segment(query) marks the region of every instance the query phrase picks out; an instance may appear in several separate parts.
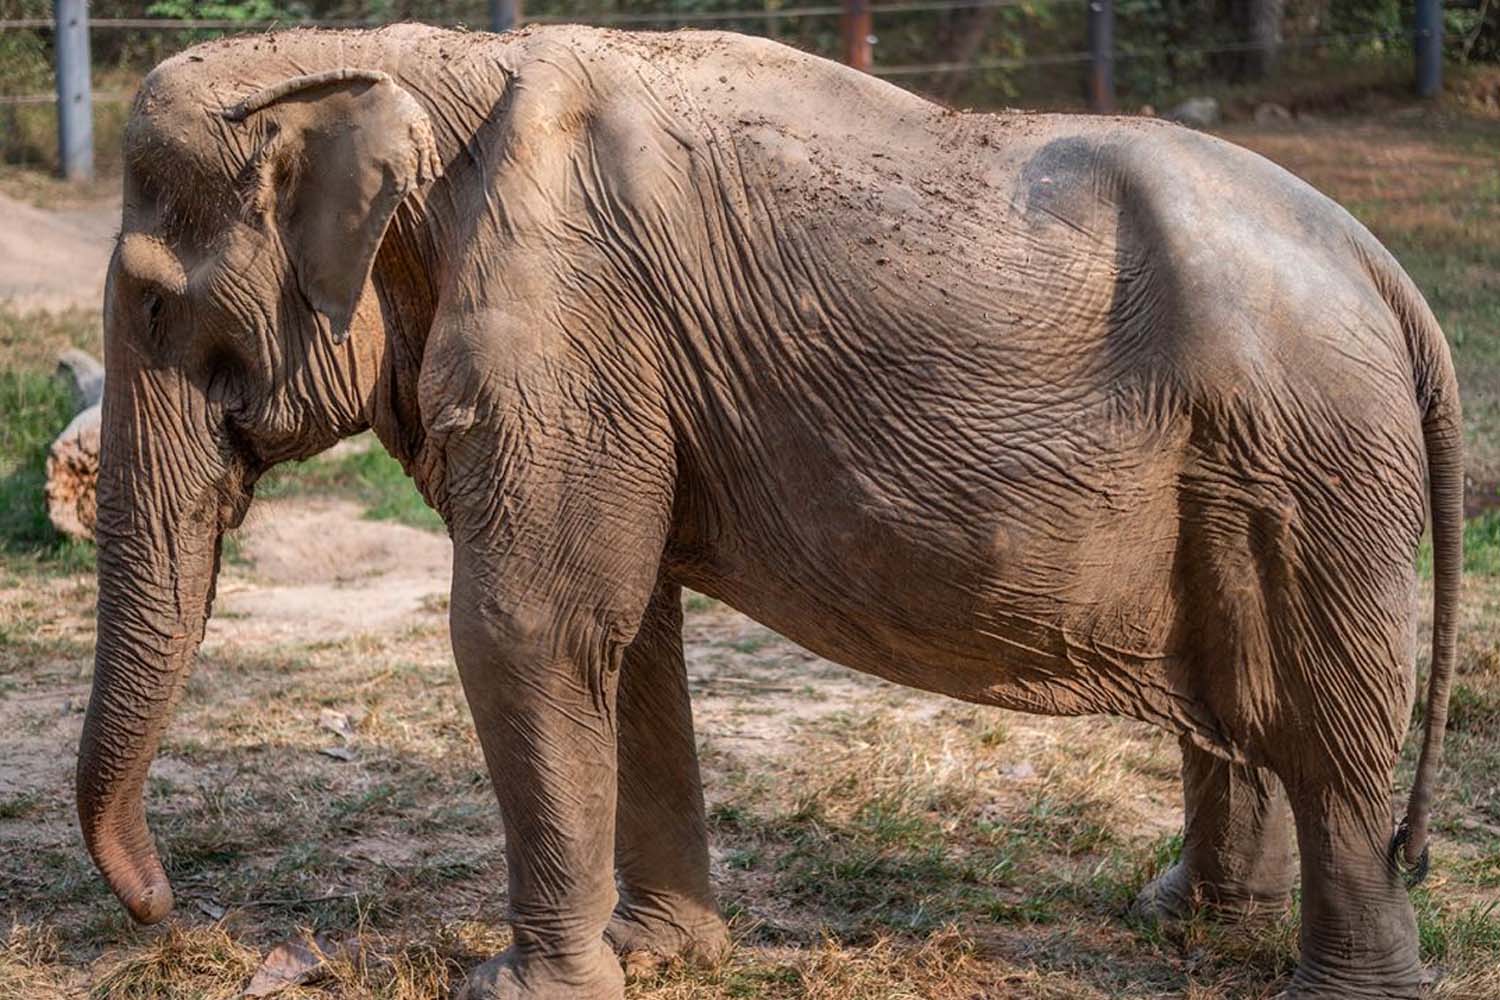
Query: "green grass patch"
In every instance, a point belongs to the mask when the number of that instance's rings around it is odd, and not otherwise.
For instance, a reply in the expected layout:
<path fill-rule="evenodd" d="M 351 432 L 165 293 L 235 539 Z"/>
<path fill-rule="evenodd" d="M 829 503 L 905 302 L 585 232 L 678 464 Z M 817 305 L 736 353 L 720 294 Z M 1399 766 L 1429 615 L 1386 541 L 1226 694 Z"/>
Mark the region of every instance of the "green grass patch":
<path fill-rule="evenodd" d="M 1492 968 L 1500 963 L 1500 900 L 1492 900 L 1458 909 L 1448 909 L 1441 906 L 1429 891 L 1422 890 L 1413 894 L 1413 903 L 1416 913 L 1421 954 L 1423 962 L 1447 962 L 1471 968 Z"/>
<path fill-rule="evenodd" d="M 441 532 L 446 530 L 443 520 L 425 501 L 399 463 L 372 440 L 369 447 L 328 457 L 319 456 L 300 463 L 288 463 L 269 472 L 256 487 L 257 497 L 329 495 L 346 497 L 365 506 L 365 516 L 374 520 L 392 521 L 425 530 Z"/>
<path fill-rule="evenodd" d="M 93 564 L 93 546 L 71 542 L 57 533 L 46 516 L 44 492 L 46 459 L 51 443 L 76 414 L 72 390 L 54 375 L 57 355 L 65 348 L 76 347 L 99 353 L 99 327 L 97 315 L 79 311 L 58 314 L 17 312 L 0 306 L 0 561 L 9 569 L 25 572 L 46 569 L 68 572 L 90 570 Z"/>
<path fill-rule="evenodd" d="M 1500 576 L 1500 511 L 1488 511 L 1481 515 L 1467 520 L 1464 532 L 1464 568 L 1466 573 L 1489 576 Z"/>
<path fill-rule="evenodd" d="M 40 809 L 41 801 L 40 794 L 33 791 L 28 791 L 0 799 L 0 819 L 17 819 L 25 817 Z"/>
<path fill-rule="evenodd" d="M 711 816 L 717 835 L 735 842 L 727 861 L 731 870 L 765 870 L 774 876 L 777 898 L 810 911 L 817 925 L 847 940 L 870 940 L 889 933 L 926 935 L 961 913 L 1001 922 L 1044 922 L 1040 910 L 1023 917 L 1011 913 L 999 895 L 1015 870 L 1010 856 L 970 831 L 946 831 L 939 818 L 892 797 L 876 796 L 859 803 L 841 802 L 835 816 L 818 797 L 803 799 L 781 814 L 762 817 L 739 807 L 719 806 Z"/>
<path fill-rule="evenodd" d="M 683 604 L 685 612 L 694 613 L 706 612 L 721 607 L 721 603 L 715 599 L 692 591 L 683 591 Z"/>
<path fill-rule="evenodd" d="M 1500 576 L 1500 510 L 1492 510 L 1466 519 L 1464 527 L 1464 572 L 1471 575 L 1488 576 Z M 1424 537 L 1419 548 L 1417 560 L 1418 569 L 1424 579 L 1430 579 L 1433 567 L 1431 535 Z"/>
<path fill-rule="evenodd" d="M 1500 691 L 1483 688 L 1460 680 L 1454 687 L 1450 696 L 1448 728 L 1471 733 L 1500 733 Z"/>
<path fill-rule="evenodd" d="M 92 564 L 92 547 L 69 542 L 55 531 L 46 514 L 44 490 L 46 459 L 51 443 L 75 414 L 72 392 L 53 376 L 33 371 L 0 371 L 0 484 L 0 551 L 56 562 L 69 569 L 84 569 Z"/>
<path fill-rule="evenodd" d="M 723 644 L 741 654 L 754 655 L 767 646 L 778 641 L 778 637 L 767 631 L 766 631 L 729 641 Z"/>

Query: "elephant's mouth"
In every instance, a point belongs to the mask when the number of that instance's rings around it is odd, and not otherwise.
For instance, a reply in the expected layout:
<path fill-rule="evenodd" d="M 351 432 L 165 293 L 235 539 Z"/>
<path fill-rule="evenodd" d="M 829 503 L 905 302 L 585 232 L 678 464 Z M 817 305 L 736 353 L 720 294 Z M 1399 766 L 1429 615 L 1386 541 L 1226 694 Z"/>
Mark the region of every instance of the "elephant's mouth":
<path fill-rule="evenodd" d="M 220 491 L 217 513 L 217 527 L 220 534 L 237 528 L 243 523 L 254 496 L 254 486 L 263 473 L 263 467 L 242 457 L 237 463 L 240 467 L 239 471 L 227 477 Z"/>
<path fill-rule="evenodd" d="M 275 463 L 262 456 L 252 440 L 230 420 L 226 422 L 225 429 L 229 471 L 219 489 L 218 518 L 218 529 L 220 533 L 238 528 L 243 522 L 254 496 L 255 485 L 267 469 Z"/>
<path fill-rule="evenodd" d="M 221 533 L 238 528 L 243 522 L 253 498 L 253 485 L 247 484 L 232 497 L 226 497 L 219 507 L 219 529 Z"/>

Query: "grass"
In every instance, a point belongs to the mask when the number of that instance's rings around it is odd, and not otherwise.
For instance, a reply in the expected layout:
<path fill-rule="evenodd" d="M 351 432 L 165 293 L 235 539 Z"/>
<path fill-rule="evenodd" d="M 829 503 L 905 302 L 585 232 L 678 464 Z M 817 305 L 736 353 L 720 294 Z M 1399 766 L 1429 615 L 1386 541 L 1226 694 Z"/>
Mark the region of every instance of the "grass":
<path fill-rule="evenodd" d="M 86 560 L 87 549 L 69 546 L 58 537 L 46 515 L 44 494 L 46 457 L 52 441 L 72 418 L 75 406 L 72 394 L 57 378 L 32 372 L 0 371 L 0 412 L 8 416 L 0 426 L 0 543 L 13 552 L 61 554 L 69 550 Z"/>
<path fill-rule="evenodd" d="M 258 954 L 238 942 L 221 927 L 186 930 L 169 926 L 167 931 L 138 953 L 112 962 L 99 974 L 89 995 L 95 1000 L 228 1000 L 239 995 L 241 983 L 248 979 L 258 963 Z"/>
<path fill-rule="evenodd" d="M 1463 569 L 1466 574 L 1487 577 L 1500 576 L 1500 509 L 1490 509 L 1466 517 L 1463 534 Z M 1432 572 L 1432 548 L 1430 535 L 1423 539 L 1417 557 L 1418 570 L 1423 579 L 1430 579 Z"/>
<path fill-rule="evenodd" d="M 73 345 L 98 352 L 98 322 L 80 311 L 58 315 L 35 313 L 22 315 L 0 306 L 0 440 L 0 557 L 6 566 L 32 563 L 68 572 L 92 567 L 92 548 L 68 542 L 57 534 L 46 517 L 43 491 L 47 453 L 52 441 L 74 415 L 75 405 L 71 390 L 53 374 L 58 352 Z"/>
<path fill-rule="evenodd" d="M 355 440 L 355 447 L 298 463 L 291 463 L 273 470 L 257 484 L 257 497 L 281 497 L 314 495 L 346 497 L 361 503 L 369 519 L 393 521 L 421 529 L 440 532 L 446 530 L 441 517 L 428 506 L 400 465 L 370 435 Z"/>

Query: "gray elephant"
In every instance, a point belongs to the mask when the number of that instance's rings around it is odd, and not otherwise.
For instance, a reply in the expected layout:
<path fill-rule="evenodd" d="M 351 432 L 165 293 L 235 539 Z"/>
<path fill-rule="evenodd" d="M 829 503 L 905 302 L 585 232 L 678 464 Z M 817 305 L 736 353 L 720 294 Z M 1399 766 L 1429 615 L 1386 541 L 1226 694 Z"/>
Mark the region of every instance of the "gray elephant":
<path fill-rule="evenodd" d="M 222 533 L 240 522 L 262 472 L 371 427 L 446 521 L 455 547 L 451 641 L 504 819 L 515 946 L 469 976 L 472 997 L 607 1000 L 623 993 L 617 951 L 715 955 L 728 941 L 710 889 L 704 815 L 681 645 L 680 587 L 715 596 L 833 661 L 975 703 L 1050 714 L 1119 713 L 1179 733 L 1186 756 L 1188 831 L 1182 863 L 1142 894 L 1142 910 L 1168 916 L 1205 900 L 1227 913 L 1288 901 L 1295 829 L 1303 890 L 1302 953 L 1289 996 L 1409 998 L 1421 989 L 1414 922 L 1402 878 L 1424 853 L 1454 647 L 1461 518 L 1460 407 L 1448 347 L 1421 296 L 1391 257 L 1349 214 L 1270 163 L 1221 141 L 1152 120 L 950 112 L 870 77 L 769 42 L 720 33 L 630 34 L 560 26 L 492 36 L 404 26 L 371 32 L 290 32 L 207 43 L 163 63 L 141 87 L 126 131 L 123 227 L 106 289 L 106 390 L 98 514 L 100 596 L 96 670 L 77 768 L 81 826 L 100 871 L 137 920 L 161 920 L 173 899 L 143 814 L 142 785 L 210 612 Z M 1392 772 L 1414 697 L 1414 555 L 1431 506 L 1437 615 L 1423 757 L 1403 830 L 1392 840 Z"/>

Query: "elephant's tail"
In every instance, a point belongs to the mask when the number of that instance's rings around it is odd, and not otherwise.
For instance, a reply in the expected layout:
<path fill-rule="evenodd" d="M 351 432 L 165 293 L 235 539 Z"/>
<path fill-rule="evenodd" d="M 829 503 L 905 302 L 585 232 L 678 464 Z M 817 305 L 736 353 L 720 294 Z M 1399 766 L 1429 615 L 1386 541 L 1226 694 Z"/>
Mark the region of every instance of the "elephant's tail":
<path fill-rule="evenodd" d="M 1386 266 L 1377 268 L 1377 281 L 1404 329 L 1412 362 L 1417 397 L 1423 408 L 1422 429 L 1428 465 L 1429 506 L 1432 530 L 1434 599 L 1433 640 L 1421 752 L 1406 811 L 1391 845 L 1392 859 L 1415 886 L 1427 872 L 1430 811 L 1443 747 L 1456 654 L 1457 629 L 1463 556 L 1464 474 L 1461 411 L 1456 377 L 1448 345 L 1424 298 L 1395 261 L 1382 252 Z"/>

